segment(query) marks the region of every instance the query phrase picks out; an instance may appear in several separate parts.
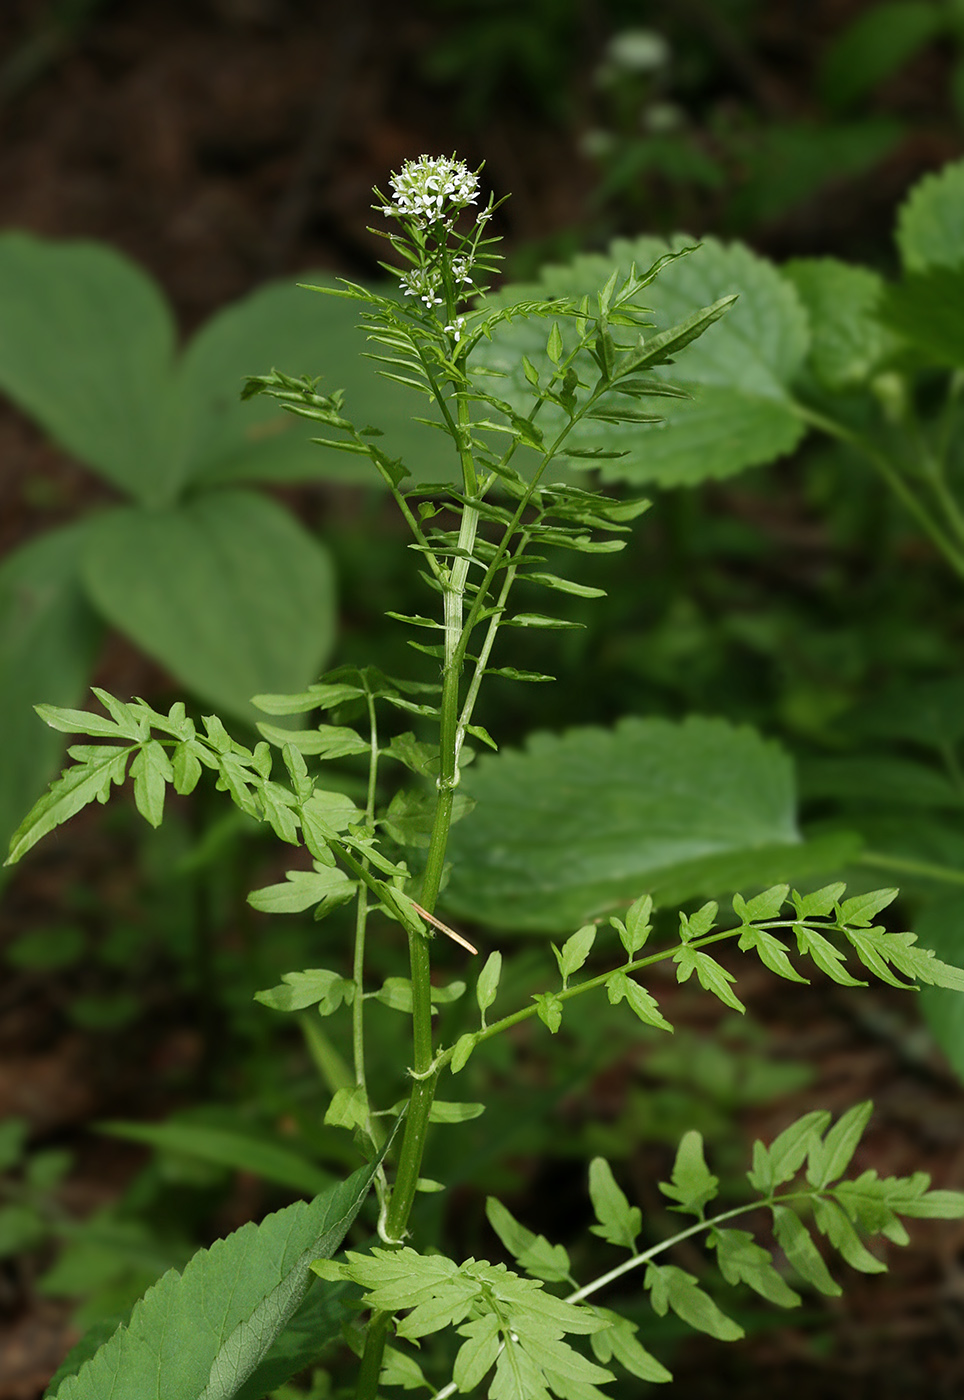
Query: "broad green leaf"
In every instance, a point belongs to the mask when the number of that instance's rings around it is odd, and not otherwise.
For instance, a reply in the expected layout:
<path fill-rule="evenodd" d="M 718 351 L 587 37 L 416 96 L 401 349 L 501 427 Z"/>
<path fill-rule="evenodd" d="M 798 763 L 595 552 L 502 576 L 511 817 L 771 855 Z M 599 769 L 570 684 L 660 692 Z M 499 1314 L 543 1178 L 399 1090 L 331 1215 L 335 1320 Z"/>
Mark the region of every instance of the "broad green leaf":
<path fill-rule="evenodd" d="M 183 469 L 191 482 L 207 485 L 259 480 L 282 481 L 341 478 L 367 486 L 380 485 L 382 479 L 370 462 L 328 451 L 311 442 L 320 427 L 286 412 L 268 395 L 240 402 L 243 379 L 274 368 L 295 375 L 321 376 L 319 393 L 345 389 L 344 413 L 361 428 L 371 424 L 384 432 L 377 445 L 390 457 L 403 456 L 415 480 L 447 480 L 458 474 L 458 460 L 447 436 L 414 422 L 413 415 L 426 413 L 426 400 L 378 374 L 376 365 L 364 355 L 375 348 L 360 325 L 360 305 L 343 297 L 320 295 L 305 285 L 338 286 L 328 273 L 304 273 L 297 280 L 269 284 L 215 315 L 192 340 L 182 359 L 179 372 Z M 393 288 L 379 289 L 391 297 Z"/>
<path fill-rule="evenodd" d="M 722 1340 L 736 1340 L 744 1335 L 743 1329 L 720 1310 L 707 1293 L 700 1289 L 693 1275 L 673 1265 L 658 1266 L 651 1263 L 646 1269 L 645 1285 L 650 1291 L 652 1306 L 659 1316 L 665 1316 L 670 1309 L 691 1327 Z"/>
<path fill-rule="evenodd" d="M 55 1400 L 142 1400 L 151 1394 L 169 1400 L 229 1400 L 237 1395 L 269 1355 L 273 1343 L 298 1309 L 307 1291 L 312 1260 L 332 1257 L 366 1197 L 377 1166 L 375 1161 L 309 1203 L 299 1201 L 258 1224 L 249 1224 L 193 1257 L 181 1274 L 173 1270 L 164 1275 L 132 1312 L 131 1319 L 77 1373 L 59 1384 Z"/>
<path fill-rule="evenodd" d="M 941 31 L 945 23 L 943 7 L 928 0 L 884 0 L 860 12 L 825 49 L 818 75 L 818 84 L 822 97 L 835 109 L 848 109 L 871 93 L 878 85 L 906 64 Z"/>
<path fill-rule="evenodd" d="M 775 847 L 792 857 L 798 840 L 790 763 L 778 748 L 748 728 L 734 728 L 721 721 L 693 718 L 678 725 L 664 720 L 625 719 L 612 729 L 574 729 L 562 735 L 532 735 L 526 750 L 483 756 L 465 772 L 461 785 L 479 804 L 452 833 L 449 850 L 454 865 L 445 903 L 452 912 L 498 928 L 532 931 L 570 928 L 638 896 L 640 889 L 679 888 L 681 878 L 689 894 L 731 892 L 713 869 L 714 860 L 744 859 L 748 864 L 761 851 L 773 860 Z"/>
<path fill-rule="evenodd" d="M 663 424 L 612 424 L 596 420 L 579 424 L 571 439 L 572 447 L 624 450 L 627 455 L 600 468 L 605 479 L 680 485 L 732 474 L 792 451 L 804 432 L 787 391 L 807 350 L 807 319 L 794 291 L 774 267 L 740 244 L 725 245 L 708 238 L 700 249 L 665 266 L 644 294 L 660 333 L 721 298 L 738 292 L 739 300 L 697 340 L 687 346 L 670 370 L 655 372 L 688 389 L 692 399 L 658 399 Z M 654 238 L 615 241 L 606 254 L 581 255 L 568 265 L 544 268 L 538 287 L 506 287 L 489 301 L 502 307 L 532 295 L 569 297 L 595 293 L 616 267 L 625 276 L 634 260 L 644 268 L 669 251 L 690 247 L 693 241 L 679 234 L 668 244 Z M 544 330 L 538 322 L 521 320 L 496 328 L 491 343 L 477 352 L 485 364 L 508 375 L 499 392 L 521 409 L 531 404 L 530 387 L 518 363 L 523 351 L 540 370 L 549 368 L 544 349 Z M 539 415 L 545 433 L 562 422 L 561 411 L 549 407 Z M 632 332 L 615 328 L 624 345 L 635 344 Z"/>
<path fill-rule="evenodd" d="M 123 255 L 106 246 L 88 242 L 54 242 L 21 232 L 0 235 L 0 301 L 4 308 L 0 336 L 0 387 L 65 449 L 121 490 L 146 503 L 161 504 L 171 501 L 177 489 L 171 445 L 174 327 L 169 307 L 154 282 Z"/>
<path fill-rule="evenodd" d="M 642 1215 L 639 1207 L 630 1205 L 626 1196 L 616 1182 L 608 1162 L 603 1157 L 596 1157 L 591 1161 L 589 1169 L 589 1191 L 598 1224 L 590 1226 L 590 1231 L 612 1244 L 635 1252 L 635 1242 L 642 1228 Z"/>
<path fill-rule="evenodd" d="M 843 1290 L 832 1278 L 808 1231 L 794 1210 L 786 1206 L 774 1205 L 772 1209 L 775 1235 L 788 1260 L 799 1275 L 826 1296 L 839 1296 Z"/>
<path fill-rule="evenodd" d="M 793 259 L 783 266 L 782 273 L 793 285 L 809 316 L 811 337 L 809 363 L 817 380 L 829 390 L 838 391 L 865 383 L 891 347 L 893 339 L 883 328 L 874 313 L 885 285 L 878 274 L 862 266 L 848 264 L 832 258 Z"/>
<path fill-rule="evenodd" d="M 879 301 L 878 312 L 880 320 L 887 329 L 907 342 L 929 360 L 939 365 L 957 368 L 964 366 L 964 330 L 959 313 L 960 300 L 964 294 L 964 265 L 952 268 L 937 266 L 922 272 L 908 274 L 903 281 L 884 290 Z M 964 263 L 964 237 L 962 237 L 961 259 Z"/>
<path fill-rule="evenodd" d="M 32 707 L 42 698 L 62 707 L 79 704 L 97 652 L 101 628 L 79 584 L 79 559 L 84 545 L 85 524 L 54 530 L 8 554 L 0 567 L 0 729 L 5 737 L 0 749 L 0 845 L 5 846 L 14 829 L 54 776 L 64 743 L 57 733 L 38 721 Z"/>
<path fill-rule="evenodd" d="M 206 1124 L 186 1121 L 170 1120 L 164 1123 L 105 1122 L 98 1125 L 99 1132 L 145 1144 L 160 1151 L 193 1157 L 235 1170 L 251 1172 L 267 1180 L 307 1195 L 316 1195 L 332 1187 L 333 1177 L 300 1153 L 265 1138 Z"/>
<path fill-rule="evenodd" d="M 923 272 L 933 268 L 957 268 L 964 262 L 964 220 L 961 212 L 964 207 L 964 160 L 947 165 L 940 171 L 926 176 L 917 183 L 898 212 L 897 229 L 897 243 L 905 269 L 910 273 Z"/>
<path fill-rule="evenodd" d="M 92 599 L 104 617 L 206 700 L 250 721 L 255 715 L 249 698 L 260 691 L 302 688 L 322 667 L 334 638 L 334 582 L 328 557 L 319 544 L 277 503 L 241 490 L 207 493 L 184 504 L 155 510 L 138 507 L 116 508 L 89 522 L 82 574 Z"/>

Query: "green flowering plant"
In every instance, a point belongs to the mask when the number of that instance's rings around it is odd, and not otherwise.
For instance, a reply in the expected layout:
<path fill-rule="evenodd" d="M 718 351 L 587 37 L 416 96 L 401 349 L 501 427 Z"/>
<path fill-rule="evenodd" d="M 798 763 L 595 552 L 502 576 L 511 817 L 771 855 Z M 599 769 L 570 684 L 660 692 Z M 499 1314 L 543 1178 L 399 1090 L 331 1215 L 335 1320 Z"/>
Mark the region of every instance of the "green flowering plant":
<path fill-rule="evenodd" d="M 838 1292 L 804 1218 L 854 1267 L 878 1272 L 884 1263 L 865 1246 L 869 1234 L 906 1242 L 899 1216 L 962 1216 L 964 1195 L 930 1190 L 927 1176 L 843 1178 L 871 1112 L 864 1104 L 831 1125 L 828 1113 L 810 1113 L 754 1152 L 750 1199 L 707 1216 L 719 1189 L 696 1132 L 684 1136 L 665 1196 L 696 1223 L 640 1248 L 643 1220 L 601 1157 L 589 1169 L 594 1234 L 629 1258 L 580 1286 L 566 1249 L 534 1234 L 491 1199 L 490 1224 L 517 1266 L 418 1253 L 417 1194 L 440 1187 L 420 1174 L 430 1126 L 476 1119 L 486 1107 L 439 1094 L 489 1040 L 530 1019 L 557 1033 L 572 998 L 604 990 L 610 1007 L 624 1003 L 645 1027 L 673 1030 L 641 974 L 662 961 L 738 1012 L 733 975 L 707 949 L 731 939 L 778 976 L 803 981 L 786 942 L 837 982 L 854 986 L 847 955 L 886 983 L 964 988 L 964 973 L 874 921 L 896 890 L 845 897 L 840 883 L 801 895 L 783 883 L 732 903 L 734 919 L 719 927 L 716 901 L 680 918 L 677 939 L 650 952 L 654 905 L 649 893 L 582 925 L 554 951 L 559 981 L 492 1021 L 502 974 L 502 953 L 490 952 L 474 984 L 480 1026 L 446 1045 L 435 1036 L 434 1010 L 465 995 L 465 982 L 432 983 L 432 939 L 439 932 L 476 951 L 439 913 L 452 825 L 467 812 L 460 777 L 476 746 L 497 747 L 474 713 L 487 675 L 539 683 L 548 677 L 495 664 L 501 628 L 552 629 L 574 625 L 556 614 L 515 610 L 516 583 L 581 597 L 600 593 L 546 567 L 558 554 L 615 552 L 649 502 L 608 496 L 572 474 L 623 452 L 586 443 L 579 426 L 603 423 L 631 430 L 659 421 L 658 405 L 686 395 L 658 373 L 727 312 L 730 294 L 653 334 L 643 297 L 662 269 L 692 250 L 671 250 L 644 271 L 614 272 L 594 296 L 477 301 L 496 265 L 492 199 L 471 218 L 481 179 L 452 156 L 408 161 L 376 206 L 388 219 L 397 296 L 348 283 L 321 291 L 357 302 L 382 374 L 424 397 L 426 426 L 449 437 L 458 470 L 455 482 L 411 485 L 406 463 L 383 449 L 379 428 L 349 418 L 343 394 L 278 370 L 247 380 L 245 397 L 264 394 L 319 427 L 323 446 L 369 460 L 397 503 L 433 607 L 426 615 L 389 614 L 414 630 L 411 646 L 430 662 L 430 679 L 391 678 L 376 668 L 341 667 L 295 695 L 259 695 L 254 702 L 272 718 L 310 717 L 301 729 L 265 721 L 254 749 L 237 741 L 215 714 L 196 724 L 179 702 L 165 714 L 96 689 L 104 714 L 39 705 L 40 716 L 55 729 L 96 739 L 69 749 L 72 764 L 26 817 L 11 841 L 11 862 L 76 812 L 132 777 L 135 807 L 155 827 L 163 820 L 167 788 L 188 796 L 207 771 L 233 804 L 311 860 L 249 898 L 267 913 L 313 911 L 316 920 L 354 903 L 352 970 L 294 970 L 258 998 L 275 1011 L 349 1017 L 350 1067 L 326 1050 L 318 1055 L 330 1094 L 325 1124 L 350 1130 L 365 1163 L 345 1181 L 199 1252 L 182 1273 L 168 1272 L 100 1348 L 82 1342 L 50 1387 L 57 1400 L 134 1400 L 148 1393 L 194 1400 L 258 1400 L 344 1334 L 360 1354 L 354 1395 L 369 1400 L 395 1387 L 426 1386 L 437 1398 L 484 1391 L 495 1400 L 598 1400 L 617 1367 L 647 1382 L 671 1379 L 619 1311 L 588 1300 L 638 1269 L 653 1308 L 726 1341 L 742 1333 L 693 1274 L 659 1258 L 681 1239 L 705 1238 L 726 1284 L 744 1283 L 780 1307 L 800 1301 L 769 1250 L 727 1223 L 745 1211 L 767 1206 L 784 1260 L 809 1288 Z M 365 1024 L 374 999 L 406 1015 L 412 1030 L 402 1099 L 369 1082 Z M 501 370 L 472 362 L 474 352 L 519 321 L 544 325 L 542 367 L 520 356 L 525 405 L 500 393 Z M 407 938 L 409 974 L 372 989 L 365 943 L 373 916 L 398 924 Z M 391 1336 L 410 1343 L 447 1328 L 457 1335 L 451 1380 L 427 1380 L 411 1352 L 387 1345 Z M 376 1243 L 333 1259 L 371 1190 L 377 1200 Z M 348 794 L 333 787 L 326 764 L 359 759 L 365 780 Z M 398 714 L 419 724 L 422 733 L 386 734 Z M 310 1044 L 321 1045 L 315 1019 L 305 1023 Z M 605 968 L 579 976 L 593 954 Z"/>

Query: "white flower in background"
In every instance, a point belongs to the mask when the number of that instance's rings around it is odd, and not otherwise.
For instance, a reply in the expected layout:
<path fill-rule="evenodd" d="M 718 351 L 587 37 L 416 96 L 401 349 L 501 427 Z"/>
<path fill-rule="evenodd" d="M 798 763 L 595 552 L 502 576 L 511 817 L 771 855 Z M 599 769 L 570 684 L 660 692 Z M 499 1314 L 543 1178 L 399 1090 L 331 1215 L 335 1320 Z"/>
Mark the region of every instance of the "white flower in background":
<path fill-rule="evenodd" d="M 425 228 L 440 222 L 451 223 L 459 212 L 477 200 L 479 189 L 478 175 L 462 162 L 450 157 L 421 155 L 417 160 L 406 161 L 400 172 L 389 177 L 394 198 L 392 205 L 385 207 L 384 214 L 412 218 L 419 226 Z"/>

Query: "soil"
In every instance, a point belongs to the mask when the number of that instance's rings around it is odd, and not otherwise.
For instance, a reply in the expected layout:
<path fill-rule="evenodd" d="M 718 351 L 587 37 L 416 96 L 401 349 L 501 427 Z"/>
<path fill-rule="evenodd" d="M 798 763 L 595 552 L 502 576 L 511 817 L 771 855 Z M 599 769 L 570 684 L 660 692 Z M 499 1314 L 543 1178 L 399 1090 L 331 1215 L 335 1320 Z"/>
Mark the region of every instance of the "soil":
<path fill-rule="evenodd" d="M 372 185 L 419 151 L 458 151 L 473 167 L 484 160 L 492 188 L 515 191 L 500 217 L 509 250 L 551 243 L 570 228 L 593 229 L 594 170 L 578 149 L 592 106 L 591 65 L 608 31 L 591 3 L 578 7 L 582 61 L 574 65 L 571 102 L 561 114 L 509 81 L 479 119 L 464 111 L 457 85 L 426 78 L 425 56 L 443 35 L 457 33 L 459 7 L 438 1 L 203 0 L 6 0 L 0 9 L 0 225 L 53 237 L 105 239 L 137 260 L 161 282 L 187 334 L 211 312 L 265 280 L 311 266 L 370 276 L 382 251 L 367 229 Z M 828 1305 L 831 1328 L 780 1327 L 737 1348 L 692 1341 L 676 1360 L 677 1396 L 756 1398 L 782 1390 L 808 1400 L 956 1396 L 964 1392 L 964 1223 L 917 1221 L 909 1250 L 888 1250 L 889 1275 L 849 1275 L 844 1296 Z M 163 1112 L 163 1093 L 150 1087 L 204 1063 L 204 1040 L 176 995 L 160 989 L 131 1033 L 108 1039 L 70 1026 L 63 1013 L 70 980 L 6 967 L 0 994 L 0 1117 L 25 1116 L 36 1146 L 67 1146 L 79 1154 L 63 1207 L 80 1216 L 112 1200 L 144 1160 L 140 1152 L 85 1132 L 99 1118 Z M 853 998 L 813 997 L 743 972 L 740 985 L 758 1019 L 770 1029 L 774 1056 L 814 1062 L 818 1080 L 802 1095 L 744 1119 L 747 1132 L 766 1136 L 812 1104 L 839 1110 L 871 1096 L 879 1107 L 863 1153 L 882 1173 L 927 1170 L 939 1186 L 964 1188 L 964 1094 L 897 994 L 868 995 L 857 1018 Z M 899 197 L 919 174 L 958 153 L 958 133 L 942 97 L 949 55 L 935 49 L 884 88 L 882 103 L 908 120 L 907 138 L 872 176 L 821 192 L 787 217 L 754 231 L 753 242 L 769 253 L 845 251 L 877 242 Z M 813 70 L 826 39 L 865 5 L 858 0 L 799 0 L 765 8 L 752 46 L 735 41 L 708 0 L 680 0 L 680 9 L 716 34 L 720 87 L 776 116 L 810 111 Z M 0 550 L 7 550 L 110 494 L 13 409 L 0 409 Z M 117 908 L 128 896 L 132 877 L 103 823 L 80 821 L 70 840 L 14 877 L 0 907 L 0 941 L 57 921 L 81 889 Z M 0 1400 L 36 1400 L 74 1337 L 68 1306 L 41 1297 L 34 1286 L 42 1259 L 0 1260 Z M 151 695 L 163 681 L 149 663 L 115 637 L 101 659 L 100 678 L 116 690 Z M 229 1230 L 258 1208 L 249 1195 L 224 1208 Z"/>

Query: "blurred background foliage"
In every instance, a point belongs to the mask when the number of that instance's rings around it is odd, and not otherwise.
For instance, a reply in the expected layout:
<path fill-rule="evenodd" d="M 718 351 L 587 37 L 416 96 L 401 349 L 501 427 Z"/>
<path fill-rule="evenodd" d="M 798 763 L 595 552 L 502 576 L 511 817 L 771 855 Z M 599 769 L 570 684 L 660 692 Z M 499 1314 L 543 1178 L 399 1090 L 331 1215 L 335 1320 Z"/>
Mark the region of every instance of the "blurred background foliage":
<path fill-rule="evenodd" d="M 290 286 L 305 273 L 375 278 L 382 245 L 367 231 L 371 186 L 420 151 L 457 152 L 511 199 L 499 212 L 509 279 L 526 279 L 621 236 L 687 234 L 740 240 L 773 260 L 834 256 L 895 276 L 894 211 L 919 178 L 963 154 L 964 6 L 960 0 L 594 0 L 353 0 L 9 0 L 0 13 L 0 248 L 29 259 L 19 233 L 107 244 L 150 275 L 115 310 L 113 332 L 142 294 L 152 301 L 165 376 L 191 356 L 211 373 L 212 393 L 182 411 L 194 426 L 192 469 L 162 504 L 200 514 L 229 489 L 296 537 L 326 595 L 305 600 L 318 629 L 299 666 L 353 662 L 414 675 L 403 633 L 383 613 L 420 610 L 402 535 L 379 490 L 305 458 L 236 406 L 225 384 L 285 353 L 291 372 L 312 372 L 312 298 Z M 333 963 L 348 940 L 343 924 L 262 918 L 243 903 L 247 889 L 281 876 L 284 860 L 208 793 L 151 834 L 120 806 L 68 827 L 6 884 L 0 918 L 4 972 L 0 1029 L 0 1299 L 14 1339 L 0 1396 L 33 1400 L 62 1353 L 71 1329 L 117 1317 L 165 1266 L 354 1160 L 347 1138 L 320 1125 L 333 1052 L 313 1022 L 300 1042 L 251 997 L 293 967 Z M 493 680 L 480 720 L 508 746 L 533 731 L 698 713 L 754 725 L 794 756 L 805 822 L 852 824 L 917 867 L 846 872 L 870 884 L 901 883 L 903 916 L 953 955 L 964 848 L 957 752 L 963 610 L 960 583 L 878 479 L 839 444 L 815 437 L 777 464 L 680 491 L 660 488 L 623 556 L 583 560 L 584 583 L 608 588 L 608 598 L 569 609 L 585 628 L 505 650 L 503 663 L 553 672 L 558 685 L 522 688 Z M 669 1047 L 604 1029 L 587 1006 L 560 1043 L 543 1037 L 467 1067 L 473 1099 L 516 1076 L 502 1108 L 435 1144 L 427 1171 L 457 1184 L 425 1207 L 425 1239 L 444 1228 L 467 1253 L 491 1250 L 481 1206 L 485 1190 L 502 1192 L 533 1229 L 578 1231 L 583 1161 L 597 1151 L 623 1163 L 643 1195 L 678 1132 L 696 1125 L 717 1145 L 717 1170 L 738 1171 L 745 1137 L 808 1107 L 877 1096 L 894 1169 L 944 1169 L 963 1152 L 960 1087 L 907 998 L 877 994 L 845 1008 L 832 993 L 750 981 L 745 994 L 756 1019 L 736 1026 L 667 985 L 672 1017 L 689 1025 Z M 23 365 L 9 317 L 0 341 L 7 393 L 0 420 L 0 680 L 12 732 L 0 802 L 8 828 L 58 750 L 28 709 L 31 699 L 78 704 L 89 680 L 166 705 L 183 690 L 203 709 L 226 683 L 159 642 L 165 619 L 124 592 L 122 563 L 135 510 L 151 508 L 134 480 L 49 418 L 53 408 L 14 391 Z M 925 1302 L 854 1291 L 848 1343 L 817 1310 L 792 1346 L 773 1347 L 770 1315 L 747 1309 L 747 1361 L 679 1359 L 697 1394 L 754 1394 L 807 1366 L 824 1396 L 853 1394 L 854 1377 L 820 1369 L 844 1353 L 880 1396 L 919 1393 L 919 1353 L 951 1335 L 929 1300 L 946 1260 L 932 1244 Z M 124 521 L 112 584 L 82 560 L 82 531 Z M 541 984 L 544 949 L 520 945 L 503 979 L 523 997 Z M 399 1077 L 395 1012 L 375 1028 L 372 1079 Z M 107 1119 L 151 1122 L 153 1150 L 89 1128 Z M 50 305 L 37 365 L 63 349 L 64 294 Z M 891 1308 L 919 1323 L 909 1342 L 859 1321 Z M 373 940 L 374 976 L 401 974 L 400 948 Z M 947 1045 L 962 1033 L 947 997 L 930 1015 Z M 26 263 L 6 283 L 5 306 L 25 294 Z M 54 403 L 81 386 L 39 374 Z M 925 415 L 939 382 L 925 371 L 918 388 Z M 949 1395 L 964 1382 L 959 1359 L 941 1374 Z M 445 1038 L 459 1034 L 459 1004 L 443 1009 Z M 898 1160 L 909 1124 L 917 1136 L 915 1161 Z M 938 794 L 919 770 L 929 762 L 947 782 Z M 232 649 L 231 599 L 217 643 Z M 282 278 L 276 302 L 258 289 Z M 166 596 L 163 546 L 156 596 Z"/>

